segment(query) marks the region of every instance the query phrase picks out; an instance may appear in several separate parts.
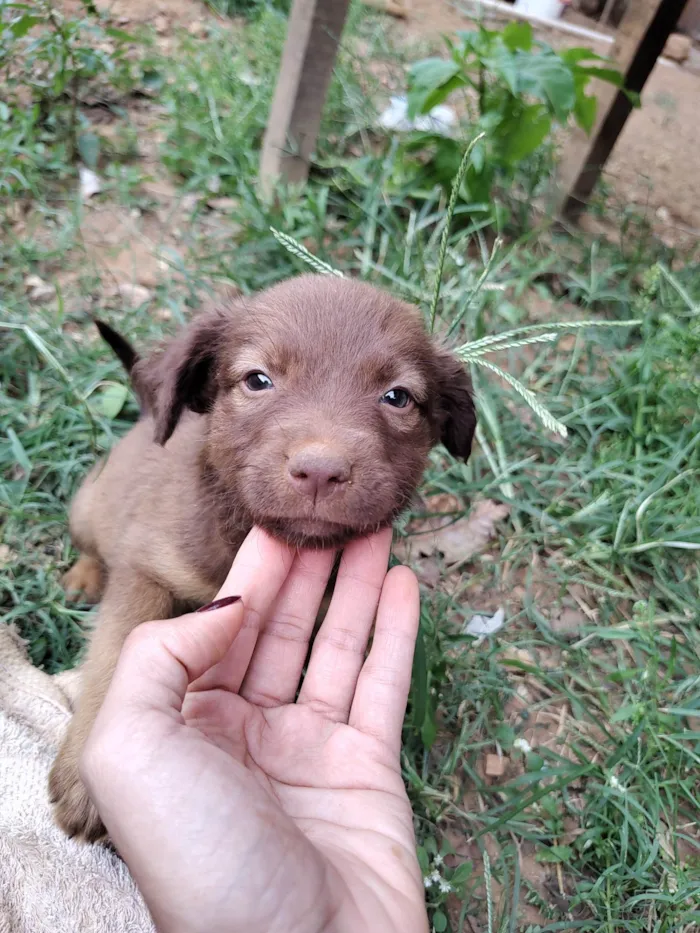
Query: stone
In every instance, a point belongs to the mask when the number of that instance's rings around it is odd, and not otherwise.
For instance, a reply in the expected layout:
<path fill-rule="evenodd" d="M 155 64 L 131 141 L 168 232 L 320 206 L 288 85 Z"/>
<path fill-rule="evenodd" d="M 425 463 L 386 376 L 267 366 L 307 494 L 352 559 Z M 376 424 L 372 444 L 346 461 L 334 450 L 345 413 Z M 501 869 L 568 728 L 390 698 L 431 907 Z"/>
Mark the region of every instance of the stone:
<path fill-rule="evenodd" d="M 486 754 L 484 773 L 489 777 L 500 777 L 504 775 L 506 763 L 505 760 L 502 756 L 495 754 Z"/>
<path fill-rule="evenodd" d="M 37 275 L 30 275 L 25 280 L 25 287 L 30 301 L 36 304 L 45 304 L 52 300 L 56 295 L 56 291 L 55 287 L 46 282 Z"/>
<path fill-rule="evenodd" d="M 692 41 L 690 37 L 679 33 L 674 33 L 668 39 L 663 51 L 663 55 L 668 58 L 679 63 L 684 62 L 689 57 L 692 46 Z"/>
<path fill-rule="evenodd" d="M 148 289 L 139 285 L 127 283 L 123 283 L 118 285 L 117 291 L 120 298 L 126 302 L 131 308 L 136 308 L 150 301 L 152 297 L 152 292 Z"/>

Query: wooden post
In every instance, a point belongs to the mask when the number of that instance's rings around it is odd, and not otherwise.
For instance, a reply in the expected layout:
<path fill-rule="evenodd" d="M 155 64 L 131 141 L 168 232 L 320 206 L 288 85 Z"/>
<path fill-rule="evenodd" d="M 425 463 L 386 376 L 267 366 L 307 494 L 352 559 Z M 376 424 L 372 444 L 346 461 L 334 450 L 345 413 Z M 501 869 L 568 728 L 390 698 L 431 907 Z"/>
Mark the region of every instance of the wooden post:
<path fill-rule="evenodd" d="M 603 168 L 632 110 L 632 105 L 627 96 L 612 86 L 597 82 L 596 91 L 598 98 L 598 116 L 590 138 L 577 128 L 572 134 L 560 166 L 560 195 L 557 212 L 563 217 L 573 219 L 582 209 L 593 190 Z M 614 64 L 624 75 L 626 88 L 640 94 L 688 0 L 631 0 L 620 24 L 611 54 Z"/>
<path fill-rule="evenodd" d="M 270 194 L 276 178 L 281 177 L 290 182 L 304 182 L 308 175 L 310 158 L 315 147 L 326 95 L 332 74 L 336 53 L 349 5 L 349 0 L 294 0 L 289 19 L 287 35 L 275 92 L 263 143 L 260 172 L 260 180 L 264 192 Z"/>

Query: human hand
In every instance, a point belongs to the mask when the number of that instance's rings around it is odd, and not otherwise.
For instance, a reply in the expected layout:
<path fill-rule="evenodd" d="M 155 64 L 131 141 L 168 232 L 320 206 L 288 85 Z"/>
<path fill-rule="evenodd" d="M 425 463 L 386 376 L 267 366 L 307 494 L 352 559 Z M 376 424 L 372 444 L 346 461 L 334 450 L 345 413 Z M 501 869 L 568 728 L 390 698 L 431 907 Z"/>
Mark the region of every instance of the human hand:
<path fill-rule="evenodd" d="M 127 863 L 161 933 L 375 933 L 425 933 L 428 928 L 421 873 L 417 862 L 411 810 L 399 772 L 400 735 L 408 692 L 419 611 L 418 587 L 413 573 L 402 566 L 386 573 L 391 537 L 390 530 L 350 543 L 344 551 L 330 609 L 317 636 L 301 689 L 297 692 L 316 616 L 334 560 L 332 551 L 294 551 L 255 528 L 242 546 L 218 598 L 239 594 L 243 601 L 176 619 L 140 625 L 128 638 L 81 762 L 81 775 L 117 849 Z M 365 652 L 376 615 L 372 646 L 366 661 Z"/>

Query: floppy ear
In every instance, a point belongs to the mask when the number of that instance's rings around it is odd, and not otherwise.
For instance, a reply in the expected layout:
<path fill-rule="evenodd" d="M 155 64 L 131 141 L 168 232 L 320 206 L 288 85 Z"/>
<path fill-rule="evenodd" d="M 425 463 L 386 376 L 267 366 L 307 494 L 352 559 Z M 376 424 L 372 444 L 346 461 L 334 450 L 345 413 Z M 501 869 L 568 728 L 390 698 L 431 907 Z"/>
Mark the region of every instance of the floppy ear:
<path fill-rule="evenodd" d="M 218 391 L 217 359 L 223 336 L 225 317 L 219 310 L 200 315 L 184 331 L 148 357 L 135 364 L 132 374 L 135 387 L 144 400 L 144 407 L 155 419 L 155 441 L 162 446 L 170 438 L 185 408 L 198 413 L 205 413 L 210 410 Z"/>
<path fill-rule="evenodd" d="M 463 363 L 452 354 L 446 351 L 438 350 L 436 354 L 436 405 L 435 418 L 438 438 L 452 455 L 465 460 L 469 457 L 477 421 L 473 397 L 473 390 L 470 377 Z"/>

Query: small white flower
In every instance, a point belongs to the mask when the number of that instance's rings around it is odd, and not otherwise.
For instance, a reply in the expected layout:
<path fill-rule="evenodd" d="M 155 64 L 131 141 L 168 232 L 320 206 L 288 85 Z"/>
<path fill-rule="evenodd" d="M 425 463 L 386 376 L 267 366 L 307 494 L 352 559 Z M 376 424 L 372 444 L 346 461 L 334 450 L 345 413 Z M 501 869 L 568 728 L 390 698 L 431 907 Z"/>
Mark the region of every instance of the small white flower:
<path fill-rule="evenodd" d="M 438 871 L 433 871 L 429 877 L 434 884 L 439 884 L 443 881 L 442 877 Z"/>
<path fill-rule="evenodd" d="M 625 794 L 627 789 L 623 786 L 615 775 L 611 774 L 609 777 L 609 783 L 610 787 Z"/>
<path fill-rule="evenodd" d="M 442 878 L 439 884 L 439 889 L 440 893 L 445 894 L 452 892 L 452 887 L 450 883 L 443 879 Z"/>
<path fill-rule="evenodd" d="M 433 880 L 431 876 L 424 876 L 423 880 L 425 888 L 428 889 L 433 886 Z"/>
<path fill-rule="evenodd" d="M 515 748 L 521 750 L 524 754 L 528 754 L 532 751 L 532 747 L 526 739 L 520 737 L 515 739 L 513 744 Z"/>
<path fill-rule="evenodd" d="M 434 868 L 438 868 L 442 866 L 444 862 L 444 857 L 439 853 L 434 856 L 433 860 L 433 864 Z"/>

